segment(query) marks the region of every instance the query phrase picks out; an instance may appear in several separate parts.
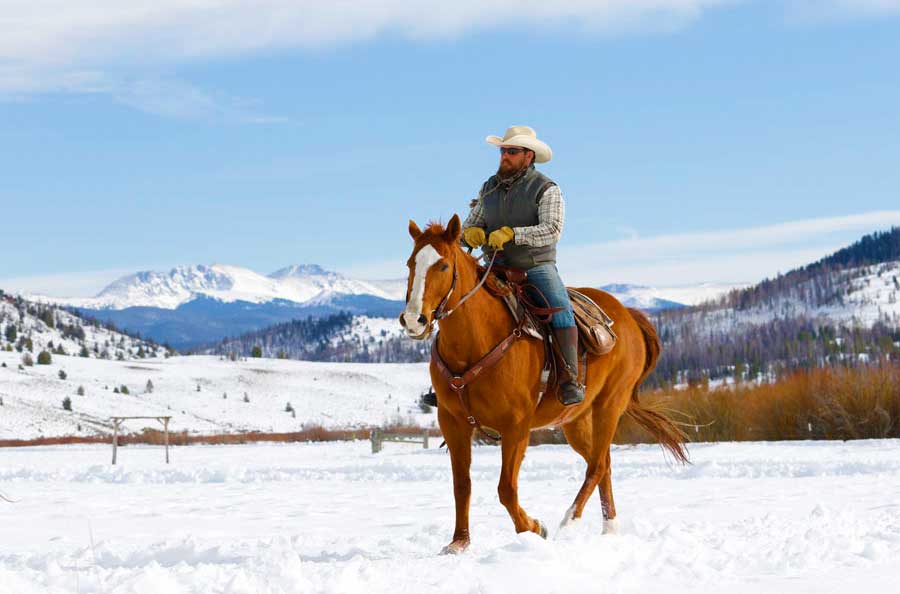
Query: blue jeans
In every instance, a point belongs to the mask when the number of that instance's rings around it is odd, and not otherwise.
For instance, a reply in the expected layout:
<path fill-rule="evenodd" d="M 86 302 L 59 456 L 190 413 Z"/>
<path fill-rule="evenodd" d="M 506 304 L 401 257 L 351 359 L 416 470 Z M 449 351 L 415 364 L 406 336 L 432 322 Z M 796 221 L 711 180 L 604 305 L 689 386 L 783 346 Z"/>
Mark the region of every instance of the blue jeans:
<path fill-rule="evenodd" d="M 564 310 L 553 314 L 551 325 L 554 328 L 566 328 L 575 326 L 573 311 L 566 288 L 560 277 L 555 264 L 549 263 L 536 266 L 527 271 L 527 282 L 538 288 L 549 303 L 549 307 L 564 307 Z M 532 300 L 539 306 L 544 306 L 544 300 L 533 291 L 529 291 Z"/>

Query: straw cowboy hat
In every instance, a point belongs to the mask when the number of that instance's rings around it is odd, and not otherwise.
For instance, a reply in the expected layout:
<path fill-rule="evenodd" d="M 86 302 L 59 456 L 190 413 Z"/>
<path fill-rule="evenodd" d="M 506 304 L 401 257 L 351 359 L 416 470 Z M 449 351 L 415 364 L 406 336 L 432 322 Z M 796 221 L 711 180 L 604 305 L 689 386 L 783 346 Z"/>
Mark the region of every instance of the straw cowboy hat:
<path fill-rule="evenodd" d="M 496 146 L 508 146 L 521 147 L 534 151 L 535 155 L 535 162 L 540 163 L 550 162 L 552 156 L 552 151 L 548 145 L 537 138 L 536 133 L 533 129 L 527 126 L 511 126 L 506 131 L 502 138 L 495 135 L 490 135 L 485 138 L 487 142 Z"/>

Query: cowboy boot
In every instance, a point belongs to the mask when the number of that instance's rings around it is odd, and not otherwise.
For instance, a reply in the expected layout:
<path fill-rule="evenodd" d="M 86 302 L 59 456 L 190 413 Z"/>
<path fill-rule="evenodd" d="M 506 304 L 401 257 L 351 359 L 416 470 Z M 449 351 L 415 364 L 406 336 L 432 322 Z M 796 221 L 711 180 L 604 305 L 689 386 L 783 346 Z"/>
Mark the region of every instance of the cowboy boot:
<path fill-rule="evenodd" d="M 553 328 L 553 334 L 558 346 L 558 351 L 564 359 L 558 370 L 558 376 L 560 391 L 559 398 L 562 404 L 567 406 L 581 403 L 584 399 L 584 387 L 578 384 L 578 331 L 576 327 L 568 327 L 564 328 Z"/>

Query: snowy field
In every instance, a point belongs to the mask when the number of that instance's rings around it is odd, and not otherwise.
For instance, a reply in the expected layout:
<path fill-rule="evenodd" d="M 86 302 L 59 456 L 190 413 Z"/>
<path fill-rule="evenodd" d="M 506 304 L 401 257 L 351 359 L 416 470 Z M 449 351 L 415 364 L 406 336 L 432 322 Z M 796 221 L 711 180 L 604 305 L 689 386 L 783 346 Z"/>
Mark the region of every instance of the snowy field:
<path fill-rule="evenodd" d="M 582 521 L 560 533 L 555 528 L 580 484 L 584 463 L 565 446 L 531 447 L 521 473 L 522 506 L 551 527 L 550 541 L 530 534 L 517 536 L 495 493 L 501 452 L 493 447 L 476 448 L 473 462 L 472 547 L 456 558 L 436 555 L 451 537 L 453 516 L 448 455 L 444 451 L 390 443 L 381 454 L 371 455 L 368 442 L 177 447 L 168 468 L 158 447 L 123 447 L 118 467 L 109 466 L 109 448 L 67 446 L 2 450 L 0 454 L 0 490 L 17 503 L 0 503 L 0 590 L 1 594 L 106 593 L 153 594 L 276 593 L 445 593 L 744 592 L 896 592 L 900 574 L 900 440 L 692 445 L 693 466 L 669 467 L 657 446 L 621 447 L 613 451 L 614 487 L 620 522 L 619 533 L 602 535 L 599 499 L 594 497 Z"/>
<path fill-rule="evenodd" d="M 0 353 L 0 396 L 0 439 L 23 439 L 54 436 L 111 433 L 110 416 L 172 415 L 171 430 L 210 434 L 251 430 L 283 432 L 298 431 L 309 424 L 337 428 L 382 425 L 394 422 L 431 426 L 436 424 L 436 414 L 421 414 L 416 403 L 421 392 L 431 386 L 427 363 L 405 364 L 322 363 L 272 359 L 224 360 L 214 356 L 195 356 L 118 361 L 75 357 L 54 356 L 52 365 L 37 365 L 19 370 L 20 353 Z M 156 420 L 127 422 L 126 432 L 139 432 L 142 427 L 162 428 Z M 63 410 L 62 400 L 70 397 L 72 411 Z M 128 388 L 129 394 L 114 393 L 122 384 Z M 296 414 L 285 412 L 288 401 Z M 60 379 L 59 370 L 66 372 L 66 380 Z M 79 386 L 84 387 L 84 396 L 77 394 Z"/>

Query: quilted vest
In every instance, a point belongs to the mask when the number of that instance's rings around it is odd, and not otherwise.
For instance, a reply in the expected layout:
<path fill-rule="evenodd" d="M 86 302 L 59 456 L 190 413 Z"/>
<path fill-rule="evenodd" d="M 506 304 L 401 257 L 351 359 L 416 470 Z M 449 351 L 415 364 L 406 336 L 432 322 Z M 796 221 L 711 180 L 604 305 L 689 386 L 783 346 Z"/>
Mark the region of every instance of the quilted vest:
<path fill-rule="evenodd" d="M 538 212 L 539 199 L 546 189 L 555 183 L 532 166 L 509 187 L 500 183 L 498 176 L 494 175 L 485 182 L 481 190 L 486 234 L 505 226 L 515 228 L 539 225 Z M 506 244 L 497 259 L 498 263 L 526 270 L 545 263 L 556 263 L 556 243 L 539 247 L 524 245 L 516 245 L 511 241 Z M 485 251 L 491 254 L 491 249 L 486 246 Z"/>

